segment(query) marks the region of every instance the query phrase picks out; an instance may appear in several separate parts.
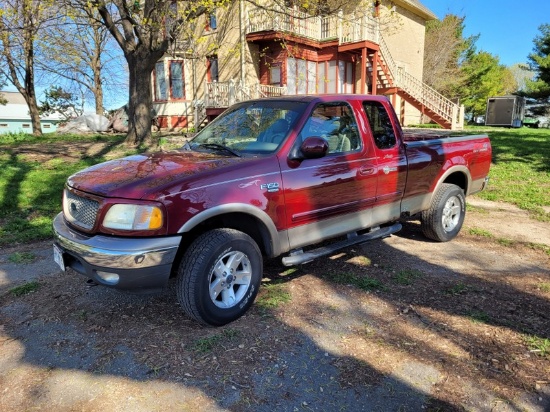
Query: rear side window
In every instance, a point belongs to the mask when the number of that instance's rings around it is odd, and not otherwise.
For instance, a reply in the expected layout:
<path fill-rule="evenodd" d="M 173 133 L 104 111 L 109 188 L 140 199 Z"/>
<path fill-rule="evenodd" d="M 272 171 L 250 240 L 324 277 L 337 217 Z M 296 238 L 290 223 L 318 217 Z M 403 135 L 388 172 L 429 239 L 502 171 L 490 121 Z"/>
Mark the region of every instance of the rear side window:
<path fill-rule="evenodd" d="M 366 101 L 362 103 L 366 113 L 376 146 L 380 149 L 387 149 L 395 146 L 396 142 L 395 134 L 390 117 L 385 108 L 380 102 L 374 101 Z"/>

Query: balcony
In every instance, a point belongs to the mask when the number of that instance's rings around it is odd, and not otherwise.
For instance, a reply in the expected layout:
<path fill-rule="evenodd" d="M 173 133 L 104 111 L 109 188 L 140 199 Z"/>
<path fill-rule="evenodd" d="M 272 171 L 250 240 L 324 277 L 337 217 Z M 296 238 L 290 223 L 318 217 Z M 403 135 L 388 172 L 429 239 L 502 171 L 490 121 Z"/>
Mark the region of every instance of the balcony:
<path fill-rule="evenodd" d="M 321 43 L 337 40 L 339 45 L 366 41 L 378 44 L 379 37 L 377 21 L 368 14 L 356 15 L 345 15 L 341 12 L 330 16 L 315 16 L 290 8 L 277 8 L 270 10 L 255 6 L 248 10 L 248 16 L 246 30 L 247 35 L 265 32 L 280 32 L 288 35 Z"/>

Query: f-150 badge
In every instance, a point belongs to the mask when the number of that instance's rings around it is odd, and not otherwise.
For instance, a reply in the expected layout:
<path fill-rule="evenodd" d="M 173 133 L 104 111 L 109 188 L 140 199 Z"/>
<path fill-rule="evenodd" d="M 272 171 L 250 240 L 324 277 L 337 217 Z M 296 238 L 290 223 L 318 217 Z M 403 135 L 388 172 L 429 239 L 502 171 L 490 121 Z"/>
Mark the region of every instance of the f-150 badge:
<path fill-rule="evenodd" d="M 267 183 L 263 184 L 260 186 L 262 190 L 267 190 L 267 192 L 275 192 L 279 191 L 279 183 L 275 183 L 277 182 L 273 183 Z"/>

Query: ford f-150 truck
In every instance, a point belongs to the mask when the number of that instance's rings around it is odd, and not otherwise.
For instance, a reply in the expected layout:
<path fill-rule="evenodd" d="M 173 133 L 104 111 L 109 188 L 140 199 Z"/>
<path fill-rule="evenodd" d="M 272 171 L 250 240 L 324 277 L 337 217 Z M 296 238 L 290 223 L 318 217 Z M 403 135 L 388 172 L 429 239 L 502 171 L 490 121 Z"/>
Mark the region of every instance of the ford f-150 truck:
<path fill-rule="evenodd" d="M 253 100 L 233 105 L 179 150 L 136 155 L 95 165 L 69 177 L 63 193 L 63 211 L 54 220 L 54 258 L 63 270 L 70 268 L 101 285 L 136 292 L 160 290 L 166 286 L 170 277 L 176 277 L 177 300 L 189 316 L 204 324 L 223 325 L 243 315 L 254 301 L 262 278 L 263 259 L 281 256 L 285 265 L 300 264 L 351 245 L 389 236 L 401 228 L 400 221 L 412 217 L 420 217 L 423 233 L 435 241 L 450 241 L 460 232 L 465 215 L 465 196 L 485 189 L 491 160 L 491 146 L 487 136 L 454 136 L 404 135 L 387 97 L 359 95 L 324 95 L 320 96 L 299 96 Z"/>

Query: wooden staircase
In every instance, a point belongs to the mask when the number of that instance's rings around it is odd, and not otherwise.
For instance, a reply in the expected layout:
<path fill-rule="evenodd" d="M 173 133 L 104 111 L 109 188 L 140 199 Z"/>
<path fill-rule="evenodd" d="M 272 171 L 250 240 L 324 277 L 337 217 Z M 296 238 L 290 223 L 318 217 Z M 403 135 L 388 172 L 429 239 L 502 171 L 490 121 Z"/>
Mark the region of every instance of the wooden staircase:
<path fill-rule="evenodd" d="M 380 35 L 379 44 L 380 47 L 378 52 L 370 53 L 368 57 L 367 68 L 374 82 L 376 80 L 376 90 L 381 94 L 394 94 L 399 96 L 422 113 L 444 128 L 454 130 L 462 130 L 464 126 L 464 108 L 450 100 L 429 86 L 408 73 L 402 67 L 398 67 L 394 61 L 383 38 Z M 376 68 L 376 73 L 372 73 L 375 66 Z"/>

